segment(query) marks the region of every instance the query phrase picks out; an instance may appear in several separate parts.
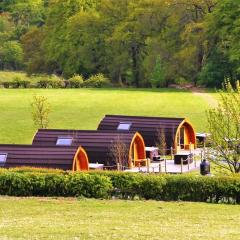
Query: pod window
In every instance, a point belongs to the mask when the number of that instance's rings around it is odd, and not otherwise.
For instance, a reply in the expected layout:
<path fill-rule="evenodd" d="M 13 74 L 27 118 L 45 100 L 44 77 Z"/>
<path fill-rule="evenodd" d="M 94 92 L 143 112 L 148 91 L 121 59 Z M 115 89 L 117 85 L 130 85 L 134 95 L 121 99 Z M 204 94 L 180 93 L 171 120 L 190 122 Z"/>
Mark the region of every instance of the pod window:
<path fill-rule="evenodd" d="M 71 137 L 58 137 L 56 144 L 58 146 L 71 146 L 73 141 L 73 138 Z"/>
<path fill-rule="evenodd" d="M 118 126 L 117 130 L 127 130 L 125 131 L 129 130 L 132 124 L 133 123 L 125 122 L 120 122 Z"/>
<path fill-rule="evenodd" d="M 7 154 L 5 153 L 0 153 L 0 166 L 3 166 L 5 163 L 7 159 Z"/>

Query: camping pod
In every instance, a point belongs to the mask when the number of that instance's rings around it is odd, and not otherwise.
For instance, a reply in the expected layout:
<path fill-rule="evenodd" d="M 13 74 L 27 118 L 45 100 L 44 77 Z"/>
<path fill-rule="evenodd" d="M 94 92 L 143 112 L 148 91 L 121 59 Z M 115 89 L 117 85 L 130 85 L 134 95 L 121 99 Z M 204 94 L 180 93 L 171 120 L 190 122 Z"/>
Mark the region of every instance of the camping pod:
<path fill-rule="evenodd" d="M 0 145 L 0 167 L 8 168 L 21 167 L 47 168 L 77 171 L 88 170 L 89 166 L 88 161 L 88 157 L 86 152 L 81 146 L 77 147 L 68 148 L 62 147 L 63 148 L 53 147 L 40 147 L 29 145 Z"/>
<path fill-rule="evenodd" d="M 61 130 L 41 129 L 37 131 L 37 132 L 33 140 L 33 146 L 64 146 L 75 147 L 82 146 L 87 152 L 89 159 L 89 163 L 95 163 L 104 164 L 105 167 L 114 168 L 119 164 L 122 166 L 131 168 L 132 167 L 146 164 L 145 142 L 141 135 L 137 132 L 125 133 L 119 133 L 117 132 L 113 133 L 96 131 L 74 130 Z"/>
<path fill-rule="evenodd" d="M 111 115 L 106 115 L 99 124 L 98 129 L 99 131 L 122 132 L 132 132 L 138 131 L 143 137 L 145 141 L 146 146 L 150 147 L 154 146 L 158 146 L 163 136 L 165 141 L 168 152 L 172 147 L 175 153 L 181 150 L 187 150 L 192 149 L 196 147 L 196 136 L 195 131 L 191 123 L 187 119 L 183 118 L 174 118 L 152 117 L 133 116 Z"/>

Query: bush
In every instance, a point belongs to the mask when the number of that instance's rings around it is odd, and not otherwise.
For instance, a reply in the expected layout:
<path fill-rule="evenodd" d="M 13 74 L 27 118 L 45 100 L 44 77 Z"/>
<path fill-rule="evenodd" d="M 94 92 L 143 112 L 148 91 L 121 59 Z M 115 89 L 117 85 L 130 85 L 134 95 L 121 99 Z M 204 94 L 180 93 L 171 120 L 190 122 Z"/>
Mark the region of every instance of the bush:
<path fill-rule="evenodd" d="M 37 82 L 37 87 L 42 88 L 63 88 L 65 85 L 63 80 L 57 76 L 56 75 L 52 75 L 50 76 L 44 76 L 39 78 Z"/>
<path fill-rule="evenodd" d="M 4 81 L 6 82 L 2 82 L 2 86 L 5 88 L 9 88 L 11 84 L 11 82 L 10 82 Z"/>
<path fill-rule="evenodd" d="M 9 84 L 13 87 L 11 88 L 29 88 L 30 86 L 30 81 L 23 79 L 20 77 L 15 77 L 11 83 Z"/>
<path fill-rule="evenodd" d="M 171 201 L 188 201 L 225 203 L 240 203 L 240 176 L 236 175 L 228 177 L 207 177 L 187 175 L 168 175 L 140 174 L 116 172 L 98 172 L 78 173 L 66 172 L 59 170 L 33 169 L 28 168 L 7 170 L 5 169 L 0 169 L 0 195 L 25 196 L 60 196 L 98 198 L 105 198 L 114 197 L 128 199 L 133 199 L 137 196 L 138 198 Z"/>
<path fill-rule="evenodd" d="M 107 198 L 112 187 L 111 182 L 109 178 L 105 176 L 95 175 L 90 175 L 86 173 L 68 173 L 64 174 L 57 172 L 51 171 L 47 172 L 37 172 L 36 169 L 31 172 L 31 170 L 24 172 L 25 171 L 20 172 L 19 169 L 17 171 L 11 170 L 6 170 L 0 171 L 0 195 L 19 196 L 67 196 L 76 197 L 80 196 L 92 198 Z"/>
<path fill-rule="evenodd" d="M 94 172 L 91 174 L 100 174 L 110 177 L 114 190 L 111 195 L 122 198 L 133 198 L 137 196 L 141 198 L 150 199 L 169 201 L 186 201 L 209 202 L 216 202 L 214 203 L 223 202 L 240 203 L 240 175 L 234 175 L 230 177 L 209 177 L 186 175 L 155 175 L 149 174 L 147 175 L 130 173 L 112 172 Z"/>
<path fill-rule="evenodd" d="M 81 88 L 83 85 L 84 80 L 82 76 L 80 75 L 75 75 L 67 81 L 66 82 L 66 87 L 73 88 Z"/>
<path fill-rule="evenodd" d="M 70 196 L 78 196 L 90 198 L 107 198 L 111 189 L 112 189 L 112 185 L 110 179 L 106 176 L 96 175 L 92 175 L 85 173 L 73 173 L 68 175 L 66 179 L 66 183 L 67 195 Z"/>
<path fill-rule="evenodd" d="M 98 88 L 106 87 L 110 86 L 110 80 L 107 78 L 102 74 L 97 74 L 90 77 L 90 78 L 83 82 L 83 86 L 85 87 L 89 87 Z"/>

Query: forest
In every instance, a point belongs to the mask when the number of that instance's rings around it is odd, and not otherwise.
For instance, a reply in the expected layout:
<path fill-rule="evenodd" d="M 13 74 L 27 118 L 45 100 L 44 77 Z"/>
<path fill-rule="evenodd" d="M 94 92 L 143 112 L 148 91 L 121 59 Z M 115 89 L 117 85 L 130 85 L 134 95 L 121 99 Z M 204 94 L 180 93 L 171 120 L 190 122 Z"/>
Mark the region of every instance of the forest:
<path fill-rule="evenodd" d="M 166 87 L 172 84 L 188 83 L 210 87 L 220 87 L 226 78 L 233 83 L 240 77 L 240 43 L 239 39 L 240 33 L 240 0 L 0 0 L 0 70 L 25 71 L 30 75 L 41 74 L 55 74 L 65 78 L 69 78 L 77 74 L 81 75 L 86 78 L 94 74 L 103 74 L 109 78 L 113 84 L 120 86 L 151 87 Z"/>

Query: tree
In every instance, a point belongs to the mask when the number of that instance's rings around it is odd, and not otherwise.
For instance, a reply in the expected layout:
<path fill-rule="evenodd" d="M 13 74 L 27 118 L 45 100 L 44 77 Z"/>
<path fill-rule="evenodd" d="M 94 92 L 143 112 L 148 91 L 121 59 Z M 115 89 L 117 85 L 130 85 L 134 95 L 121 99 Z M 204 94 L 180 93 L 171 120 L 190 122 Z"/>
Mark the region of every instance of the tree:
<path fill-rule="evenodd" d="M 43 42 L 45 37 L 45 33 L 43 29 L 41 28 L 34 27 L 21 37 L 21 42 L 24 52 L 24 62 L 26 66 L 26 70 L 28 74 L 41 73 L 52 73 L 55 68 L 54 62 L 49 62 L 47 61 L 45 48 L 43 46 Z"/>
<path fill-rule="evenodd" d="M 223 0 L 219 1 L 214 10 L 208 17 L 205 22 L 206 28 L 206 36 L 207 40 L 208 52 L 205 59 L 205 65 L 203 69 L 203 77 L 215 74 L 214 75 L 216 78 L 217 86 L 219 86 L 219 81 L 221 85 L 227 77 L 230 80 L 232 84 L 239 79 L 240 75 L 240 55 L 239 51 L 240 45 L 239 40 L 240 28 L 240 24 L 238 20 L 238 17 L 240 13 L 239 1 L 231 0 Z M 206 81 L 206 85 L 213 86 L 213 84 L 207 84 L 210 82 Z"/>
<path fill-rule="evenodd" d="M 100 1 L 94 0 L 59 0 L 55 1 L 51 1 L 49 5 L 48 10 L 47 18 L 45 26 L 45 32 L 46 34 L 43 43 L 43 48 L 45 49 L 47 62 L 51 62 L 55 67 L 54 71 L 68 75 L 66 76 L 72 75 L 75 73 L 81 73 L 78 71 L 76 71 L 76 64 L 87 56 L 82 56 L 76 55 L 74 51 L 69 52 L 69 48 L 71 50 L 75 47 L 79 47 L 81 44 L 81 42 L 74 42 L 74 46 L 71 40 L 73 39 L 69 35 L 68 27 L 71 25 L 70 20 L 73 17 L 77 14 L 88 11 L 95 8 Z M 70 64 L 68 62 L 74 63 L 73 69 Z M 80 36 L 78 34 L 79 29 L 77 29 L 76 36 Z M 74 35 L 74 31 L 70 33 Z M 89 31 L 91 31 L 91 25 Z M 69 59 L 70 56 L 73 59 Z"/>
<path fill-rule="evenodd" d="M 156 140 L 156 146 L 158 147 L 160 155 L 165 156 L 167 151 L 167 147 L 165 133 L 163 128 L 159 128 L 158 130 L 157 128 L 156 138 L 157 142 Z"/>
<path fill-rule="evenodd" d="M 152 87 L 166 87 L 166 85 L 164 69 L 161 62 L 160 56 L 158 56 L 156 60 L 156 63 L 154 68 L 153 71 L 151 78 L 151 83 Z"/>
<path fill-rule="evenodd" d="M 32 110 L 32 116 L 34 123 L 35 127 L 39 129 L 46 129 L 49 125 L 49 114 L 51 110 L 50 105 L 47 98 L 43 96 L 34 96 L 31 104 Z"/>
<path fill-rule="evenodd" d="M 128 160 L 129 162 L 128 150 L 127 146 L 122 139 L 120 135 L 118 135 L 115 140 L 111 144 L 109 153 L 111 158 L 115 159 L 116 165 L 117 163 L 122 171 L 125 168 L 123 167 L 128 167 L 129 163 Z"/>
<path fill-rule="evenodd" d="M 2 63 L 3 69 L 6 69 L 19 70 L 23 64 L 23 50 L 21 44 L 16 41 L 6 41 L 2 46 L 2 48 L 0 45 L 0 59 L 3 59 L 2 60 Z"/>
<path fill-rule="evenodd" d="M 239 81 L 237 82 L 235 91 L 229 81 L 228 79 L 225 83 L 225 91 L 220 91 L 220 101 L 218 107 L 207 112 L 207 117 L 209 126 L 210 140 L 211 145 L 209 159 L 222 169 L 226 169 L 231 172 L 236 173 L 240 173 L 240 103 L 240 88 Z"/>

